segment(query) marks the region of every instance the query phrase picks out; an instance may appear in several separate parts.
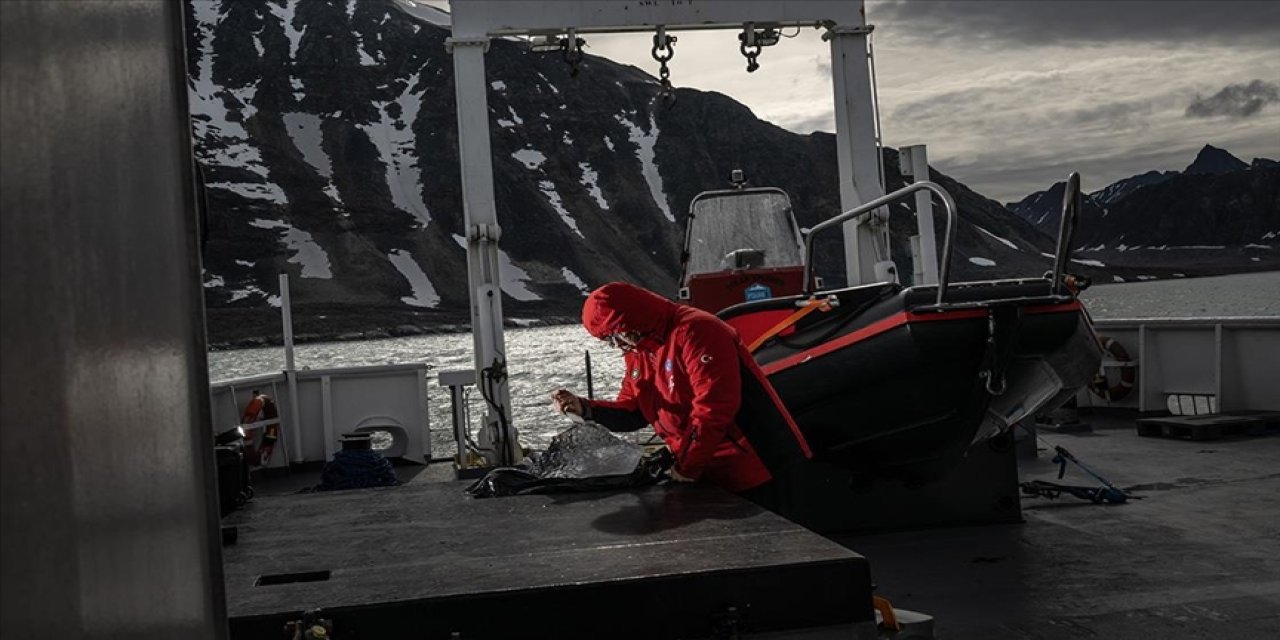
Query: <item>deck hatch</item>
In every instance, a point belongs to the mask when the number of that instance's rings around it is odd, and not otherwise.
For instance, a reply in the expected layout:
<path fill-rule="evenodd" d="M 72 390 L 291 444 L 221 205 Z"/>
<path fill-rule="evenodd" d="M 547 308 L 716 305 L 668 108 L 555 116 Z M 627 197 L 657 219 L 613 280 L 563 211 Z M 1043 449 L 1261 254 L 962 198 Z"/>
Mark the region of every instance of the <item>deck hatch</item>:
<path fill-rule="evenodd" d="M 263 575 L 258 577 L 255 581 L 255 586 L 267 586 L 296 583 L 328 581 L 331 575 L 331 570 L 323 570 L 321 571 L 315 571 L 291 573 Z"/>

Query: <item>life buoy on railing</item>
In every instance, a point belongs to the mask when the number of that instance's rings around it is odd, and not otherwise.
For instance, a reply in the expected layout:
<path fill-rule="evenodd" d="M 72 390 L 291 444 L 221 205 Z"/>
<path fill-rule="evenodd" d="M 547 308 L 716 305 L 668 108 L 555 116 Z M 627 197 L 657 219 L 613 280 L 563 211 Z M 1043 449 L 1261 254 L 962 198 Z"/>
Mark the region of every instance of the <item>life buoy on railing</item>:
<path fill-rule="evenodd" d="M 256 466 L 265 466 L 270 459 L 279 436 L 279 415 L 276 403 L 270 396 L 256 392 L 242 413 L 241 424 L 246 425 L 264 421 L 274 421 L 264 427 L 261 442 L 256 450 Z"/>
<path fill-rule="evenodd" d="M 1118 366 L 1113 365 L 1109 367 L 1105 364 L 1101 367 L 1089 385 L 1090 392 L 1110 402 L 1115 402 L 1127 396 L 1132 390 L 1136 381 L 1136 369 L 1133 365 L 1132 358 L 1125 348 L 1116 339 L 1098 334 L 1097 338 L 1103 350 Z M 1119 369 L 1119 373 L 1114 377 L 1108 374 L 1108 368 Z"/>

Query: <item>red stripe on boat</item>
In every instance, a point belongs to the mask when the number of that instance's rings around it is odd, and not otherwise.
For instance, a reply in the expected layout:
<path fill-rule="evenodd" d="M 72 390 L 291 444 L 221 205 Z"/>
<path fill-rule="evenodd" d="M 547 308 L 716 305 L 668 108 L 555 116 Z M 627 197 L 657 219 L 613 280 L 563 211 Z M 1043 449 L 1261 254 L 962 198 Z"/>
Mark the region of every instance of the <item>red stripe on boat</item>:
<path fill-rule="evenodd" d="M 875 322 L 867 326 L 805 351 L 762 366 L 762 370 L 768 375 L 790 368 L 796 365 L 827 354 L 859 341 L 875 336 L 906 324 L 925 322 L 972 319 L 986 317 L 989 312 L 985 309 L 965 309 L 952 311 L 917 313 L 902 311 Z M 1024 313 L 1033 314 L 1072 312 L 1082 308 L 1078 300 L 1068 303 L 1031 306 L 1024 309 Z"/>

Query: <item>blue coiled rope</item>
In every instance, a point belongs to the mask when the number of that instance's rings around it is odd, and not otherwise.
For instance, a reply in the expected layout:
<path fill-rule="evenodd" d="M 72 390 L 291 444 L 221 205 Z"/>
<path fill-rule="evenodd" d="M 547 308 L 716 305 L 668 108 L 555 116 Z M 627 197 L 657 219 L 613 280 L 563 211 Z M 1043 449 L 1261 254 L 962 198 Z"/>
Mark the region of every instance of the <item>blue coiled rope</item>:
<path fill-rule="evenodd" d="M 354 449 L 337 451 L 332 460 L 326 463 L 321 473 L 321 483 L 315 487 L 315 491 L 327 491 L 386 486 L 395 486 L 400 484 L 391 463 L 375 451 L 366 449 Z"/>

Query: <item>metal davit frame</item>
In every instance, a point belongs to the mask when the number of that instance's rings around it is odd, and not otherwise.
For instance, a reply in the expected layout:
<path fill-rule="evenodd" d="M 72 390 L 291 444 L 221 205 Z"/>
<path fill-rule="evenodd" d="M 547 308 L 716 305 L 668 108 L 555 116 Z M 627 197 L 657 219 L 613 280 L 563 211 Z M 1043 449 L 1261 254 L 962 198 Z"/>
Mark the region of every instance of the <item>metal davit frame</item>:
<path fill-rule="evenodd" d="M 794 0 L 786 2 L 742 2 L 723 0 L 638 0 L 588 1 L 452 0 L 452 36 L 445 42 L 454 59 L 460 156 L 468 261 L 468 276 L 477 385 L 488 390 L 489 411 L 484 424 L 502 453 L 498 462 L 505 464 L 520 455 L 510 413 L 511 402 L 507 384 L 498 244 L 502 235 L 496 216 L 484 60 L 490 39 L 499 36 L 565 36 L 573 44 L 579 34 L 716 29 L 739 29 L 763 27 L 824 26 L 830 45 L 835 98 L 838 168 L 842 210 L 852 209 L 883 194 L 868 43 L 871 27 L 866 24 L 862 0 Z M 887 247 L 886 229 L 876 229 L 858 220 L 845 225 L 846 260 L 850 284 L 873 282 L 877 244 Z"/>

